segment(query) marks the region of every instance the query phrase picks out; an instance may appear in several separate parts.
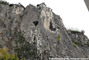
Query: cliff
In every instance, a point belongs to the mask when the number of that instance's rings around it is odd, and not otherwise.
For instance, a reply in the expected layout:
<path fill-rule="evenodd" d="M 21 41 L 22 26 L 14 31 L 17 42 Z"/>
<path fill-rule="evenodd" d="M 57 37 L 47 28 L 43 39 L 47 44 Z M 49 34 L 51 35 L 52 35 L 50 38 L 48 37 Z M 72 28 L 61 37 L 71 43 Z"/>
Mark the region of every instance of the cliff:
<path fill-rule="evenodd" d="M 48 60 L 50 58 L 88 58 L 89 56 L 89 40 L 82 32 L 78 32 L 70 30 L 66 30 L 66 29 L 62 21 L 61 17 L 52 12 L 52 9 L 51 9 L 44 4 L 46 3 L 41 3 L 36 6 L 30 5 L 32 4 L 28 5 L 25 9 L 21 4 L 0 4 L 0 48 L 8 48 L 10 53 L 18 53 L 19 58 L 24 58 L 30 60 L 28 59 L 41 60 Z M 15 50 L 15 48 L 16 48 L 19 50 Z M 16 47 L 14 48 L 12 47 Z"/>

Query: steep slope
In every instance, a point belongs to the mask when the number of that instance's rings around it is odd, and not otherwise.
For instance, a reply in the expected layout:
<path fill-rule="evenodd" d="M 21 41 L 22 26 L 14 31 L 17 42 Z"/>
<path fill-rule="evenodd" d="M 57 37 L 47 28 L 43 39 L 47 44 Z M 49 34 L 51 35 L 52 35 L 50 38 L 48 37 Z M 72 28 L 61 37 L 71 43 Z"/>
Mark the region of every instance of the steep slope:
<path fill-rule="evenodd" d="M 81 58 L 88 57 L 88 55 L 86 51 L 85 53 L 86 49 L 84 50 L 82 46 L 81 46 L 82 48 L 78 47 L 80 46 L 74 47 L 74 43 L 72 42 L 73 38 L 71 34 L 70 36 L 66 29 L 64 25 L 63 24 L 62 19 L 57 15 L 52 12 L 52 9 L 51 9 L 44 4 L 46 3 L 41 3 L 43 4 L 38 4 L 36 7 L 30 4 L 31 5 L 28 5 L 25 9 L 22 5 L 16 4 L 6 5 L 0 4 L 0 48 L 9 48 L 11 53 L 15 52 L 13 48 L 11 47 L 14 47 L 16 45 L 15 41 L 17 38 L 15 34 L 16 32 L 20 32 L 20 30 L 23 34 L 24 32 L 24 36 L 26 40 L 26 42 L 27 42 L 33 45 L 36 50 L 36 52 L 35 59 L 39 60 L 48 60 L 50 58 L 63 58 L 67 57 L 76 58 Z M 78 38 L 81 40 L 82 40 L 82 38 Z M 25 46 L 29 47 L 28 45 Z M 81 35 L 82 34 L 78 35 L 81 36 Z M 18 44 L 19 46 L 21 45 L 19 44 Z M 87 48 L 89 48 L 88 46 Z M 27 56 L 29 57 L 31 56 Z M 27 58 L 29 59 L 31 58 Z"/>
<path fill-rule="evenodd" d="M 84 35 L 84 31 L 78 32 L 80 31 L 72 30 L 67 30 L 68 34 L 70 37 L 72 41 L 76 46 L 76 49 L 80 49 L 84 55 L 89 57 L 89 51 L 88 53 L 89 49 L 89 38 L 88 40 L 87 36 Z"/>

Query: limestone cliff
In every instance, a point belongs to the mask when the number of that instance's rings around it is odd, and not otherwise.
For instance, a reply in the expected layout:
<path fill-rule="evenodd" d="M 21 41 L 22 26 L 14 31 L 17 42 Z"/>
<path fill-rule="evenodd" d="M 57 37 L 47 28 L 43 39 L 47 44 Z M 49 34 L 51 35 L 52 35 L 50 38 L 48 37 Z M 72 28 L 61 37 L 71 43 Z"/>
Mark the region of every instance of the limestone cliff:
<path fill-rule="evenodd" d="M 69 58 L 67 57 L 76 58 L 85 58 L 89 57 L 89 52 L 88 54 L 89 49 L 88 44 L 87 46 L 89 40 L 84 34 L 78 33 L 75 34 L 70 31 L 68 32 L 63 24 L 61 17 L 52 12 L 52 9 L 51 9 L 44 4 L 46 3 L 41 3 L 36 6 L 30 5 L 32 4 L 28 5 L 25 9 L 21 4 L 10 4 L 8 5 L 0 4 L 0 48 L 8 48 L 10 49 L 10 53 L 11 53 L 15 52 L 13 48 L 16 44 L 15 45 L 15 41 L 17 38 L 15 34 L 16 32 L 20 32 L 20 31 L 25 34 L 23 34 L 23 35 L 26 40 L 26 42 L 27 42 L 33 45 L 36 49 L 36 53 L 35 58 L 34 60 L 48 60 L 50 58 Z M 79 41 L 79 44 L 74 43 L 74 40 Z M 31 47 L 27 45 L 26 45 L 26 47 Z M 28 59 L 30 59 L 30 56 L 28 56 Z M 80 45 L 81 43 L 81 47 Z M 19 45 L 20 47 L 20 44 Z M 75 44 L 77 45 L 74 45 Z M 84 45 L 85 44 L 87 45 Z"/>

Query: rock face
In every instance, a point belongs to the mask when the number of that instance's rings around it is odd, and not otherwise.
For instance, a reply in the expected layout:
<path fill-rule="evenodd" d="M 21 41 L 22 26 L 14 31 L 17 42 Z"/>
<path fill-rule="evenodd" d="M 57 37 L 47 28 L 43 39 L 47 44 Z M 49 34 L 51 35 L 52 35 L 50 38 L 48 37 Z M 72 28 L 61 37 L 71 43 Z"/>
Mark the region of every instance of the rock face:
<path fill-rule="evenodd" d="M 89 0 L 84 0 L 85 3 L 88 9 L 89 12 Z"/>
<path fill-rule="evenodd" d="M 33 44 L 37 50 L 36 59 L 37 60 L 48 60 L 50 58 L 69 58 L 67 57 L 76 58 L 88 58 L 89 56 L 89 48 L 87 44 L 89 43 L 88 41 L 89 41 L 87 37 L 83 34 L 81 32 L 77 33 L 72 33 L 71 31 L 67 31 L 64 25 L 63 24 L 62 19 L 57 15 L 52 12 L 52 11 L 53 10 L 48 7 L 43 3 L 42 4 L 38 4 L 36 7 L 30 4 L 31 5 L 29 5 L 25 8 L 21 5 L 17 4 L 7 5 L 0 4 L 0 48 L 9 48 L 11 53 L 15 52 L 14 51 L 12 47 L 15 46 L 15 42 L 16 36 L 14 33 L 15 32 L 20 32 L 18 31 L 24 32 L 24 36 L 27 42 L 32 43 L 33 43 Z M 73 41 L 77 41 L 80 43 L 78 44 L 77 44 Z"/>

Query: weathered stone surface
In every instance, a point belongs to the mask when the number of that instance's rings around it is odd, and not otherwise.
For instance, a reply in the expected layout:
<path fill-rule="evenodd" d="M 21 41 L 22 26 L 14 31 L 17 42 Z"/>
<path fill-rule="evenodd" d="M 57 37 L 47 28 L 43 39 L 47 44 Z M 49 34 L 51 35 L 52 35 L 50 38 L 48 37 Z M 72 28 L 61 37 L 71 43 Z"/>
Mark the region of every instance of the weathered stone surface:
<path fill-rule="evenodd" d="M 27 41 L 27 42 L 32 43 L 33 43 L 35 47 L 36 45 L 37 51 L 37 59 L 40 60 L 48 60 L 48 58 L 66 58 L 70 57 L 75 58 L 82 58 L 89 57 L 88 54 L 89 56 L 88 50 L 89 52 L 89 47 L 86 45 L 83 44 L 87 44 L 89 40 L 85 35 L 80 33 L 78 35 L 76 32 L 76 34 L 69 32 L 68 33 L 64 25 L 63 24 L 62 19 L 57 15 L 52 12 L 52 11 L 53 10 L 48 7 L 43 3 L 42 4 L 38 4 L 36 7 L 30 4 L 31 5 L 28 5 L 25 9 L 23 6 L 14 4 L 12 5 L 6 5 L 0 4 L 0 48 L 9 48 L 13 53 L 13 48 L 11 47 L 15 46 L 15 42 L 14 42 L 16 38 L 15 34 L 13 33 L 16 32 L 22 31 L 22 34 L 24 31 L 24 36 Z M 84 46 L 77 45 L 77 43 L 75 48 L 73 45 L 74 44 L 73 40 L 74 39 L 83 45 Z M 60 36 L 59 38 L 57 37 Z"/>

